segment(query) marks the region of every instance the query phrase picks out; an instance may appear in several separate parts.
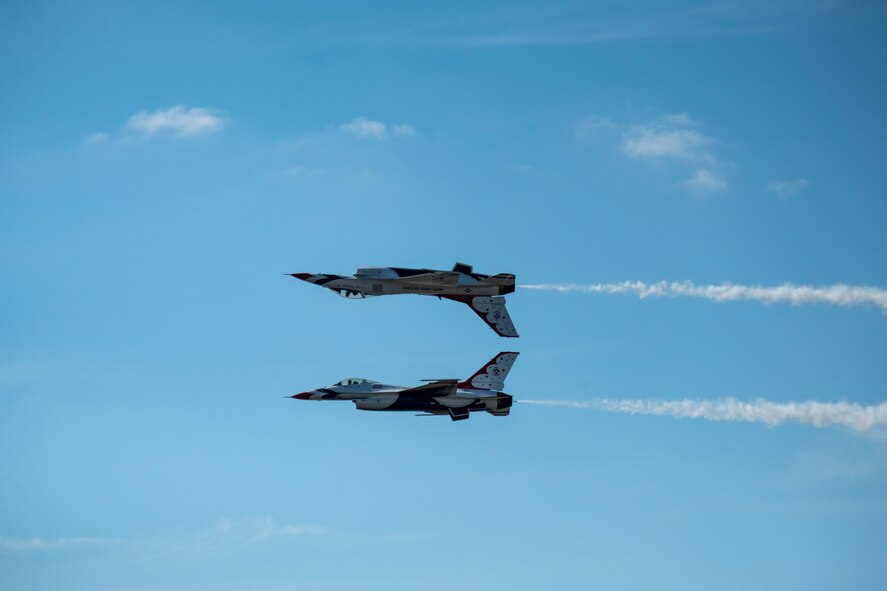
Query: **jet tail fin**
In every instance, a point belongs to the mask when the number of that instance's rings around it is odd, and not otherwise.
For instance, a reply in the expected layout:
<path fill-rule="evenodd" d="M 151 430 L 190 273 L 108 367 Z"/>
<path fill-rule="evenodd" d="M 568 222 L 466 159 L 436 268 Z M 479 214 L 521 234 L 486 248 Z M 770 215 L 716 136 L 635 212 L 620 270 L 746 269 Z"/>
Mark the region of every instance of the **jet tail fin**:
<path fill-rule="evenodd" d="M 498 296 L 487 297 L 483 296 L 441 295 L 439 297 L 465 303 L 500 336 L 507 337 L 515 337 L 519 336 L 506 308 L 506 301 L 504 297 Z"/>
<path fill-rule="evenodd" d="M 480 389 L 498 391 L 504 389 L 504 382 L 519 353 L 517 352 L 500 352 L 472 376 L 468 379 L 458 384 L 458 388 L 473 389 Z"/>

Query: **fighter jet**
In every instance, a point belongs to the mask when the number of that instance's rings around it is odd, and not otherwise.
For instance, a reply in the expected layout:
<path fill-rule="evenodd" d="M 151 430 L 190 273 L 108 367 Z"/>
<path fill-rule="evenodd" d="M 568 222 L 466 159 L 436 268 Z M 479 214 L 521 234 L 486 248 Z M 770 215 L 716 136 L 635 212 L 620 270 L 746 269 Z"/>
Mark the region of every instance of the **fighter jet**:
<path fill-rule="evenodd" d="M 499 274 L 492 276 L 474 273 L 471 265 L 456 263 L 451 271 L 389 267 L 373 267 L 359 268 L 353 276 L 324 274 L 294 273 L 290 276 L 327 288 L 346 298 L 359 299 L 382 295 L 407 294 L 430 295 L 465 303 L 498 334 L 505 337 L 519 337 L 505 306 L 505 298 L 501 296 L 515 291 L 515 278 L 513 274 Z"/>
<path fill-rule="evenodd" d="M 468 419 L 470 412 L 485 411 L 496 416 L 508 416 L 512 403 L 512 396 L 501 391 L 504 387 L 504 381 L 519 352 L 501 352 L 469 379 L 461 382 L 456 379 L 421 380 L 429 383 L 411 388 L 385 384 L 362 378 L 347 378 L 327 387 L 292 395 L 290 398 L 301 400 L 351 400 L 359 410 L 383 411 L 417 411 L 422 416 L 449 415 L 453 421 Z"/>

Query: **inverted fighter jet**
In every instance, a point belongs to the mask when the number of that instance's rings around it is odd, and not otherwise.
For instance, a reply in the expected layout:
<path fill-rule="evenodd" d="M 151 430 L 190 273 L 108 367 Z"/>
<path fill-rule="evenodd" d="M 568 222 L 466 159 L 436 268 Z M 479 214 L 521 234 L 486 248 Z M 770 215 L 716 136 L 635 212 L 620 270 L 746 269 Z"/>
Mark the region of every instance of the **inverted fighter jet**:
<path fill-rule="evenodd" d="M 508 416 L 512 403 L 512 396 L 501 391 L 504 387 L 504 381 L 517 356 L 518 352 L 501 352 L 467 380 L 461 382 L 456 379 L 422 380 L 430 383 L 411 388 L 385 384 L 361 378 L 347 378 L 331 386 L 297 394 L 289 397 L 300 400 L 351 400 L 359 410 L 383 411 L 417 411 L 422 416 L 449 415 L 453 421 L 468 419 L 470 411 L 485 411 L 496 416 Z"/>
<path fill-rule="evenodd" d="M 471 265 L 456 263 L 451 271 L 389 267 L 375 267 L 359 268 L 353 276 L 323 274 L 293 273 L 293 277 L 331 290 L 346 298 L 357 299 L 383 295 L 407 294 L 430 295 L 465 303 L 498 334 L 505 337 L 519 337 L 505 306 L 505 298 L 501 296 L 515 291 L 515 278 L 513 274 L 499 274 L 492 276 L 474 273 Z"/>

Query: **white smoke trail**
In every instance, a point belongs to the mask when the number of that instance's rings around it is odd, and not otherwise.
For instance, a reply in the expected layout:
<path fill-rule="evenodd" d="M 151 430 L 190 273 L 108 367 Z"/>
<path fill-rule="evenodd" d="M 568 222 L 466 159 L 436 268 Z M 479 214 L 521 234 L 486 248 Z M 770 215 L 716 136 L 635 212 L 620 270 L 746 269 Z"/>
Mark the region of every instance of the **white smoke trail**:
<path fill-rule="evenodd" d="M 771 427 L 787 421 L 797 422 L 822 427 L 833 425 L 843 425 L 859 432 L 868 431 L 875 427 L 887 425 L 887 402 L 871 405 L 843 402 L 826 402 L 808 401 L 779 403 L 761 399 L 745 402 L 730 398 L 711 401 L 685 399 L 673 401 L 601 399 L 589 401 L 545 400 L 519 400 L 518 403 L 578 409 L 590 409 L 630 414 L 663 415 L 681 418 L 699 418 L 716 421 L 739 421 L 763 423 Z"/>
<path fill-rule="evenodd" d="M 564 292 L 605 293 L 611 294 L 636 293 L 640 298 L 655 297 L 677 297 L 682 296 L 703 298 L 720 302 L 727 301 L 750 300 L 766 303 L 787 302 L 793 305 L 820 303 L 843 306 L 864 305 L 874 305 L 887 313 L 887 290 L 874 287 L 839 284 L 827 286 L 809 286 L 786 284 L 774 287 L 740 285 L 728 283 L 717 285 L 695 285 L 692 281 L 676 282 L 662 281 L 650 284 L 638 281 L 625 281 L 620 283 L 576 284 L 541 284 L 521 285 L 520 288 Z"/>

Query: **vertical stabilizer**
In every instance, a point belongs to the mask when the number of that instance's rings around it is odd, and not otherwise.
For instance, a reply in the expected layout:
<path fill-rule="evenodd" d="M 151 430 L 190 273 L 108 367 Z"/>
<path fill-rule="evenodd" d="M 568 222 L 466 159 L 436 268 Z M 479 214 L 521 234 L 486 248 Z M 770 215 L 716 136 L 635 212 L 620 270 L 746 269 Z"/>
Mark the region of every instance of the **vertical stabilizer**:
<path fill-rule="evenodd" d="M 517 352 L 501 352 L 479 370 L 469 379 L 458 384 L 458 388 L 475 389 L 481 389 L 497 391 L 504 389 L 504 382 L 519 353 Z"/>

